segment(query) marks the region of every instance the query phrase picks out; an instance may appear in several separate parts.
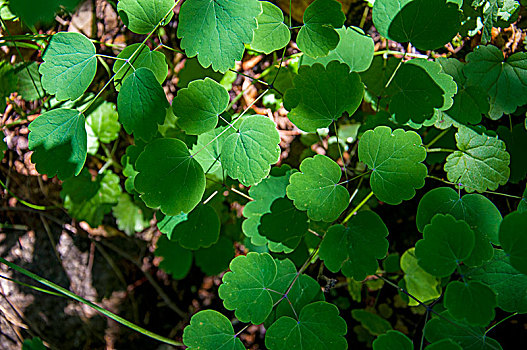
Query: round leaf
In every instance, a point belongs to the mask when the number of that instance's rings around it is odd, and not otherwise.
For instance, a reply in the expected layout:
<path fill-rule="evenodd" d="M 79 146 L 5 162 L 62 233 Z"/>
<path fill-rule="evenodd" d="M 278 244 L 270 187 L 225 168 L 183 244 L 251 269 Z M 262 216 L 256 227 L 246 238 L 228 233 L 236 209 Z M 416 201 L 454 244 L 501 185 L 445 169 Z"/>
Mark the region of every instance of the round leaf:
<path fill-rule="evenodd" d="M 157 139 L 147 145 L 136 161 L 136 169 L 139 173 L 135 177 L 134 186 L 147 206 L 151 208 L 160 208 L 162 212 L 168 215 L 176 215 L 182 212 L 188 213 L 201 201 L 205 188 L 205 176 L 203 170 L 197 161 L 191 157 L 186 145 L 179 139 Z"/>
<path fill-rule="evenodd" d="M 254 36 L 250 45 L 253 50 L 269 54 L 276 50 L 283 48 L 288 44 L 291 38 L 291 34 L 289 28 L 284 23 L 284 17 L 281 9 L 270 2 L 263 1 L 261 2 L 262 12 L 257 18 L 258 27 L 254 32 Z"/>
<path fill-rule="evenodd" d="M 441 296 L 441 281 L 437 278 L 427 272 L 419 266 L 417 258 L 415 255 L 415 248 L 409 248 L 401 257 L 400 264 L 404 274 L 404 281 L 406 285 L 405 289 L 416 298 L 424 303 L 437 299 Z M 414 300 L 410 298 L 409 305 L 411 306 L 415 306 L 419 304 Z"/>
<path fill-rule="evenodd" d="M 81 34 L 72 32 L 57 32 L 52 38 L 43 56 L 44 63 L 42 63 L 39 70 L 42 76 L 42 85 L 47 92 L 55 96 L 58 101 L 71 100 L 75 100 L 82 96 L 94 79 L 97 68 L 96 50 L 94 45 L 88 38 Z"/>
<path fill-rule="evenodd" d="M 114 103 L 104 102 L 99 106 L 91 113 L 90 113 L 86 119 L 86 123 L 91 129 L 99 141 L 103 143 L 110 143 L 118 138 L 121 127 L 118 121 L 118 115 Z"/>
<path fill-rule="evenodd" d="M 235 336 L 234 330 L 231 323 L 227 317 L 216 311 L 212 310 L 205 310 L 199 312 L 192 316 L 189 326 L 185 327 L 183 335 L 183 342 L 188 348 L 188 350 L 216 350 L 221 348 L 223 350 L 246 350 L 239 338 Z"/>
<path fill-rule="evenodd" d="M 307 158 L 303 160 L 300 166 L 300 172 L 290 176 L 290 184 L 287 188 L 287 196 L 294 201 L 295 207 L 300 210 L 306 211 L 309 218 L 316 221 L 334 222 L 347 207 L 349 202 L 349 194 L 345 187 L 338 184 L 341 177 L 341 170 L 337 163 L 325 156 L 321 155 L 317 155 L 312 158 Z"/>
<path fill-rule="evenodd" d="M 187 88 L 181 89 L 173 101 L 172 107 L 175 115 L 178 118 L 177 123 L 187 134 L 196 135 L 213 130 L 217 125 L 219 115 L 224 112 L 228 105 L 229 101 L 229 95 L 225 88 L 210 78 L 205 78 L 205 80 L 195 80 L 190 83 Z"/>
<path fill-rule="evenodd" d="M 395 330 L 391 330 L 384 334 L 380 335 L 373 343 L 373 350 L 411 350 L 414 348 L 411 340 L 407 336 L 400 332 Z"/>
<path fill-rule="evenodd" d="M 345 111 L 351 114 L 359 107 L 363 97 L 364 87 L 357 73 L 351 72 L 347 65 L 332 60 L 325 68 L 322 64 L 316 63 L 311 66 L 301 66 L 294 80 L 294 88 L 287 90 L 284 99 L 284 107 L 290 111 L 288 118 L 300 129 L 307 132 L 314 132 L 319 128 L 325 128 L 342 116 Z"/>
<path fill-rule="evenodd" d="M 447 215 L 437 214 L 432 218 L 431 223 L 424 228 L 424 239 L 418 241 L 415 248 L 415 253 L 418 259 L 419 264 L 424 270 L 437 277 L 446 277 L 452 274 L 463 261 L 470 256 L 475 244 L 475 235 L 467 223 L 461 220 L 457 220 L 452 216 L 448 214 Z"/>
<path fill-rule="evenodd" d="M 444 305 L 452 316 L 459 320 L 463 320 L 472 325 L 486 327 L 494 318 L 495 314 L 494 309 L 497 305 L 495 292 L 487 286 L 477 281 L 471 281 L 466 283 L 454 281 L 449 283 L 446 289 L 444 299 Z"/>
<path fill-rule="evenodd" d="M 297 38 L 297 44 L 300 50 L 314 58 L 328 55 L 329 51 L 335 49 L 339 42 L 339 36 L 335 29 L 343 26 L 346 18 L 341 9 L 342 5 L 338 2 L 334 0 L 316 0 L 306 8 L 303 17 L 304 24 L 299 31 Z"/>
<path fill-rule="evenodd" d="M 212 65 L 213 70 L 224 72 L 234 67 L 236 61 L 242 59 L 245 44 L 249 44 L 253 38 L 253 32 L 257 27 L 256 17 L 261 13 L 262 9 L 259 0 L 220 0 L 212 2 L 208 0 L 186 0 L 180 9 L 177 35 L 181 40 L 181 47 L 189 58 L 197 56 L 200 64 L 206 68 Z M 196 20 L 196 14 L 200 14 L 200 20 Z"/>
<path fill-rule="evenodd" d="M 177 241 L 184 248 L 194 250 L 204 247 L 209 247 L 218 241 L 220 230 L 220 220 L 215 210 L 209 205 L 199 205 L 190 212 L 184 220 L 175 225 L 170 236 L 170 240 Z"/>
<path fill-rule="evenodd" d="M 510 262 L 512 266 L 523 274 L 527 274 L 527 235 L 524 233 L 527 232 L 527 212 L 513 212 L 506 216 L 503 220 L 500 226 L 499 236 L 499 240 L 503 249 L 510 257 Z"/>
<path fill-rule="evenodd" d="M 279 319 L 267 330 L 265 338 L 265 345 L 270 350 L 293 349 L 308 349 L 319 350 L 323 349 L 342 350 L 347 349 L 347 343 L 344 337 L 347 330 L 346 322 L 340 317 L 338 309 L 335 305 L 327 303 L 323 301 L 319 301 L 305 306 L 301 311 L 299 315 L 298 321 L 288 316 L 284 316 Z"/>
<path fill-rule="evenodd" d="M 171 10 L 174 4 L 174 0 L 120 0 L 117 5 L 117 9 L 124 24 L 133 32 L 139 34 L 147 34 L 154 30 L 154 29 Z M 166 24 L 171 19 L 172 13 L 167 17 Z"/>
<path fill-rule="evenodd" d="M 158 131 L 157 124 L 163 124 L 166 116 L 166 109 L 170 106 L 167 100 L 163 89 L 150 69 L 146 68 L 140 68 L 135 71 L 124 81 L 117 99 L 117 104 L 120 121 L 128 134 L 134 133 L 134 136 L 141 138 L 147 141 L 153 138 Z"/>
<path fill-rule="evenodd" d="M 159 265 L 161 269 L 170 274 L 173 278 L 177 280 L 185 278 L 189 272 L 192 265 L 192 251 L 183 248 L 176 242 L 170 241 L 165 235 L 161 235 L 157 242 L 157 246 L 155 252 L 155 256 L 163 258 Z"/>
<path fill-rule="evenodd" d="M 359 159 L 367 165 L 371 170 L 370 184 L 373 191 L 379 200 L 394 205 L 399 204 L 404 200 L 410 200 L 415 194 L 415 190 L 424 186 L 427 169 L 423 162 L 426 157 L 426 151 L 422 146 L 422 139 L 416 132 L 399 129 L 393 131 L 387 126 L 380 126 L 365 132 L 360 140 L 358 149 Z"/>
<path fill-rule="evenodd" d="M 84 165 L 87 154 L 87 135 L 85 127 L 85 118 L 83 114 L 76 110 L 68 109 L 55 109 L 38 116 L 29 126 L 29 149 L 33 151 L 31 161 L 36 164 L 37 171 L 41 174 L 47 174 L 50 178 L 56 175 L 59 179 L 63 180 L 80 173 Z"/>
<path fill-rule="evenodd" d="M 280 148 L 278 145 L 280 141 L 280 137 L 275 124 L 272 120 L 266 117 L 257 115 L 248 117 L 242 120 L 237 133 L 231 134 L 224 142 L 221 153 L 221 158 L 222 164 L 228 175 L 234 179 L 238 179 L 243 185 L 250 186 L 258 183 L 269 174 L 270 166 L 278 161 L 280 156 Z"/>

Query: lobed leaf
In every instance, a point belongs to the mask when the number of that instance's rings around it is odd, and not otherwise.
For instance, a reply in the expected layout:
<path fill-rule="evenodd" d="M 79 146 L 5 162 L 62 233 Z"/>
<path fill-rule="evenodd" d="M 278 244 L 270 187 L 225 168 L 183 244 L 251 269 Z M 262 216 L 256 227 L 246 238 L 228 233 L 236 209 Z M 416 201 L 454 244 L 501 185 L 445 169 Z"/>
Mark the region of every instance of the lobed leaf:
<path fill-rule="evenodd" d="M 174 0 L 120 0 L 117 5 L 117 10 L 123 22 L 128 28 L 128 29 L 137 34 L 147 34 L 154 30 L 155 28 L 171 10 L 174 4 Z M 163 25 L 169 22 L 174 13 L 171 13 L 168 17 L 165 23 L 160 23 Z"/>
<path fill-rule="evenodd" d="M 254 35 L 250 45 L 253 50 L 267 54 L 269 54 L 286 46 L 289 42 L 291 38 L 291 34 L 288 26 L 284 24 L 284 16 L 282 10 L 272 3 L 265 1 L 261 1 L 262 13 L 256 18 L 257 22 L 257 29 L 254 30 Z"/>
<path fill-rule="evenodd" d="M 246 350 L 239 338 L 235 336 L 233 327 L 229 319 L 217 311 L 211 310 L 204 310 L 193 315 L 188 326 L 184 328 L 183 339 L 183 343 L 187 346 L 189 350 L 214 350 L 218 349 L 227 350 Z"/>
<path fill-rule="evenodd" d="M 496 300 L 496 295 L 493 290 L 484 284 L 476 281 L 465 282 L 453 281 L 448 284 L 445 292 L 444 301 L 444 305 L 452 316 L 457 319 L 466 322 L 471 325 L 486 327 L 494 318 L 495 314 L 494 309 L 497 305 Z"/>

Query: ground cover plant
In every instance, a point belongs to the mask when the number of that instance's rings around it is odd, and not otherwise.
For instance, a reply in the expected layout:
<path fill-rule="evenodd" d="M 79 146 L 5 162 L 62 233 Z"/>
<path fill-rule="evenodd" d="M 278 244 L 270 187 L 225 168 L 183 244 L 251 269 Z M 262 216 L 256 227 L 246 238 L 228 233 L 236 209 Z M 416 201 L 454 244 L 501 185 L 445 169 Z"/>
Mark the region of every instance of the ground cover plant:
<path fill-rule="evenodd" d="M 1 251 L 0 261 L 11 275 L 2 277 L 39 293 L 69 298 L 136 332 L 145 343 L 126 342 L 114 334 L 115 348 L 156 348 L 163 345 L 193 349 L 339 349 L 371 347 L 376 350 L 437 349 L 509 349 L 526 340 L 527 284 L 527 62 L 523 1 L 403 0 L 348 1 L 272 2 L 253 0 L 156 0 L 86 1 L 51 1 L 38 13 L 29 0 L 0 1 L 4 60 L 0 63 L 3 140 L 2 185 L 4 192 L 1 226 L 5 240 L 20 228 L 20 212 L 54 219 L 54 210 L 73 218 L 72 224 L 58 220 L 58 225 L 74 235 L 85 236 L 107 261 L 117 279 L 126 279 L 105 248 L 134 262 L 155 290 L 154 300 L 161 300 L 176 316 L 151 330 L 146 315 L 131 322 L 95 299 L 36 274 Z M 98 36 L 53 25 L 88 5 L 115 13 L 116 29 L 112 40 Z M 29 183 L 10 180 L 11 172 L 21 172 L 12 157 L 22 158 L 31 176 L 50 188 L 39 203 L 19 195 Z M 23 331 L 6 321 L 26 349 L 73 348 L 29 327 Z M 123 246 L 115 246 L 115 237 L 148 242 L 136 261 Z M 52 246 L 49 252 L 62 256 L 45 224 Z M 95 340 L 91 348 L 103 347 Z"/>

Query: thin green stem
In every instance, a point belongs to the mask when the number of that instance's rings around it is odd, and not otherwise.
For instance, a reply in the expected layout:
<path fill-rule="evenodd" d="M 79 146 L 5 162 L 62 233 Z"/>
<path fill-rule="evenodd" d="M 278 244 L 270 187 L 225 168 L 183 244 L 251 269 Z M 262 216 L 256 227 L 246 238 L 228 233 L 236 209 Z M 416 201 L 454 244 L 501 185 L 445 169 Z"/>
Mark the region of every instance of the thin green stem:
<path fill-rule="evenodd" d="M 434 144 L 446 134 L 449 130 L 450 129 L 445 129 L 447 130 L 444 130 L 435 137 L 426 145 L 424 147 L 428 149 L 430 147 Z"/>
<path fill-rule="evenodd" d="M 499 321 L 493 325 L 488 329 L 486 330 L 484 334 L 485 336 L 492 330 L 497 326 L 511 318 L 519 314 L 516 312 L 512 314 Z"/>
<path fill-rule="evenodd" d="M 0 185 L 13 197 L 17 199 L 17 201 L 26 206 L 32 209 L 43 211 L 56 208 L 57 207 L 51 206 L 42 206 L 33 204 L 26 201 L 20 198 L 13 193 L 6 185 L 5 183 L 0 180 Z"/>
<path fill-rule="evenodd" d="M 476 190 L 475 188 L 465 185 L 461 183 L 454 183 L 432 175 L 427 175 L 427 178 L 430 178 L 444 183 L 450 185 L 461 187 L 465 187 L 471 189 Z M 507 197 L 517 199 L 523 199 L 523 197 L 519 196 L 511 195 L 509 194 L 492 191 L 483 191 L 483 193 L 485 193 Z"/>
<path fill-rule="evenodd" d="M 382 50 L 374 53 L 374 56 L 381 55 L 399 55 L 416 58 L 423 58 L 427 59 L 430 57 L 429 56 L 421 54 L 406 53 L 397 51 L 389 50 Z"/>
<path fill-rule="evenodd" d="M 427 153 L 441 152 L 445 152 L 452 153 L 456 151 L 457 150 L 445 148 L 429 148 L 425 151 L 427 151 Z"/>
<path fill-rule="evenodd" d="M 184 344 L 151 332 L 101 307 L 54 283 L 35 274 L 15 264 L 8 261 L 2 257 L 0 257 L 0 262 L 6 265 L 10 268 L 34 280 L 43 285 L 56 291 L 65 296 L 90 307 L 107 317 L 146 336 L 164 343 L 176 346 L 184 346 Z"/>
<path fill-rule="evenodd" d="M 342 222 L 342 224 L 344 224 L 351 219 L 352 216 L 374 195 L 373 191 L 371 191 L 353 210 L 348 214 Z"/>
<path fill-rule="evenodd" d="M 0 278 L 10 281 L 21 286 L 27 287 L 36 291 L 51 295 L 56 296 L 63 298 L 65 297 L 64 295 L 38 287 L 28 284 L 25 283 L 20 281 L 6 276 L 0 275 Z"/>

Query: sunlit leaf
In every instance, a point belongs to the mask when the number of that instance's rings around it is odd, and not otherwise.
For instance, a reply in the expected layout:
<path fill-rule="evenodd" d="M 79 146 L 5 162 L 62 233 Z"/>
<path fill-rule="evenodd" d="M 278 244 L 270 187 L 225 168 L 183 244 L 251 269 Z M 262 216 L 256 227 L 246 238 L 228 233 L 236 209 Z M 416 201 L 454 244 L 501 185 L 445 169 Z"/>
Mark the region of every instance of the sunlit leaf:
<path fill-rule="evenodd" d="M 232 325 L 228 318 L 216 311 L 212 310 L 204 310 L 193 315 L 188 326 L 184 328 L 183 341 L 189 350 L 215 350 L 219 349 L 226 350 L 245 350 L 241 340 L 235 336 L 234 330 Z"/>
<path fill-rule="evenodd" d="M 284 16 L 281 9 L 275 5 L 269 2 L 261 1 L 262 13 L 257 18 L 258 27 L 254 32 L 254 36 L 250 45 L 253 50 L 269 54 L 276 50 L 280 49 L 287 45 L 291 38 L 291 33 L 287 25 L 284 24 Z"/>
<path fill-rule="evenodd" d="M 435 300 L 441 296 L 441 283 L 439 279 L 428 273 L 419 266 L 417 258 L 415 255 L 415 248 L 409 248 L 401 257 L 400 264 L 404 274 L 404 279 L 407 292 L 414 296 L 416 298 L 424 303 Z M 410 298 L 409 303 L 410 306 L 415 306 L 419 304 L 414 299 Z"/>

